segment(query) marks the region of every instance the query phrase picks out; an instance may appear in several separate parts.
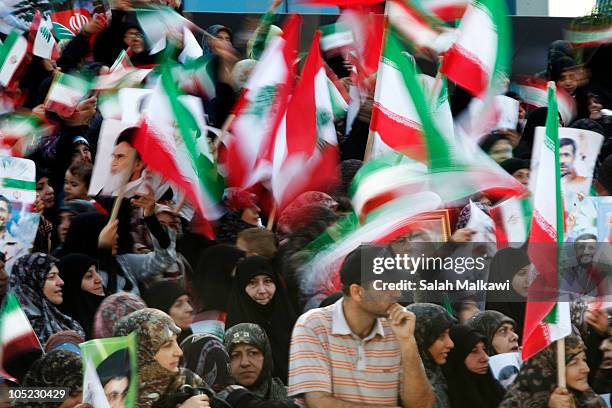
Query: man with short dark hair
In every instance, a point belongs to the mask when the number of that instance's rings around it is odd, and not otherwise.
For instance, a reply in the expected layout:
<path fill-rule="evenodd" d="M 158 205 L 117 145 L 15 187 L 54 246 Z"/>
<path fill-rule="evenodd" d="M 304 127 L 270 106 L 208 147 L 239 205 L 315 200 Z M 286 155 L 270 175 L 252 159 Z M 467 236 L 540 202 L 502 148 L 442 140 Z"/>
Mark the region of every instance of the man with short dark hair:
<path fill-rule="evenodd" d="M 294 328 L 291 345 L 289 383 L 289 395 L 303 397 L 307 407 L 326 408 L 363 408 L 376 406 L 431 407 L 435 404 L 435 397 L 424 370 L 418 351 L 414 334 L 416 316 L 397 303 L 399 292 L 376 290 L 375 280 L 385 278 L 373 273 L 376 259 L 391 256 L 387 248 L 373 245 L 362 245 L 347 256 L 340 270 L 344 297 L 328 307 L 311 310 L 300 317 Z"/>

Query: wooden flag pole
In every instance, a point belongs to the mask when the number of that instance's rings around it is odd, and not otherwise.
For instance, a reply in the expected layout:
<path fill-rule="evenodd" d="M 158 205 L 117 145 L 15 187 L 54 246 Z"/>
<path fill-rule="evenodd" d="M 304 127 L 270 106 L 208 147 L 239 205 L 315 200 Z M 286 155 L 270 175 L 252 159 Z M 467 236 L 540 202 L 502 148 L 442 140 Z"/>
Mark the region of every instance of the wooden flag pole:
<path fill-rule="evenodd" d="M 368 137 L 363 162 L 366 163 L 370 159 L 372 152 L 373 145 L 374 139 L 374 131 L 370 129 L 368 135 Z"/>
<path fill-rule="evenodd" d="M 558 386 L 566 388 L 566 375 L 565 352 L 565 338 L 561 338 L 556 341 L 557 345 L 557 380 Z"/>
<path fill-rule="evenodd" d="M 109 221 L 108 222 L 109 224 L 113 222 L 117 218 L 121 203 L 125 195 L 126 187 L 132 173 L 136 159 L 136 149 L 133 147 L 133 151 L 130 157 L 129 162 L 127 167 L 124 171 L 122 175 L 121 182 L 118 193 L 117 197 L 115 199 Z"/>
<path fill-rule="evenodd" d="M 269 217 L 266 229 L 271 231 L 273 227 L 275 220 L 277 210 L 277 206 L 275 202 L 274 204 Z"/>
<path fill-rule="evenodd" d="M 225 137 L 228 130 L 236 117 L 236 115 L 234 114 L 230 114 L 226 119 L 221 128 L 219 137 L 216 139 L 215 144 L 215 149 L 218 149 L 219 145 L 224 142 Z"/>

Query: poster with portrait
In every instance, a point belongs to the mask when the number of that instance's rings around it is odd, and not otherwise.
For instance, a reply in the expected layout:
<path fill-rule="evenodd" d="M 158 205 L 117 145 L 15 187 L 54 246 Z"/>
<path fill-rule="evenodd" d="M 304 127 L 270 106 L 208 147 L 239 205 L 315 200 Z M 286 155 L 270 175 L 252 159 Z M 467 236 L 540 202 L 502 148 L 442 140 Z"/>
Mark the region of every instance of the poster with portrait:
<path fill-rule="evenodd" d="M 493 375 L 504 388 L 508 389 L 509 387 L 514 381 L 520 370 L 522 363 L 519 351 L 512 353 L 506 353 L 498 354 L 489 358 L 489 366 Z"/>
<path fill-rule="evenodd" d="M 16 259 L 30 251 L 36 236 L 40 215 L 34 212 L 34 203 L 36 199 L 36 184 L 35 180 L 36 170 L 34 162 L 30 160 L 3 155 L 0 159 L 0 249 L 5 257 L 5 270 L 10 274 L 12 266 Z"/>
<path fill-rule="evenodd" d="M 130 408 L 135 407 L 138 388 L 137 375 L 137 356 L 136 333 L 132 333 L 128 336 L 96 339 L 79 344 L 84 365 L 83 402 L 91 405 L 95 408 Z"/>
<path fill-rule="evenodd" d="M 561 184 L 565 209 L 569 217 L 578 212 L 583 204 L 586 197 L 590 195 L 593 173 L 597 157 L 603 142 L 603 136 L 596 132 L 581 129 L 565 128 L 559 128 L 559 151 Z M 534 193 L 537 180 L 539 157 L 544 141 L 545 133 L 545 127 L 537 127 L 535 133 L 530 172 L 529 189 Z"/>
<path fill-rule="evenodd" d="M 597 216 L 596 220 L 597 226 L 597 234 L 598 242 L 608 243 L 612 243 L 612 197 L 597 197 Z"/>

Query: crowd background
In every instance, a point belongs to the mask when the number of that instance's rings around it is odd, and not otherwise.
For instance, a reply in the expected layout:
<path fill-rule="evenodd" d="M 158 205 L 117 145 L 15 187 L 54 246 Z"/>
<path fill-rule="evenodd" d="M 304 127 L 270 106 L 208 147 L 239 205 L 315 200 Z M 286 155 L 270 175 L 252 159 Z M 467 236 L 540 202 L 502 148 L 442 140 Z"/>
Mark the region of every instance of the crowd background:
<path fill-rule="evenodd" d="M 612 392 L 612 308 L 590 308 L 580 295 L 573 299 L 572 318 L 574 333 L 566 339 L 567 388 L 556 386 L 556 351 L 552 345 L 525 362 L 513 382 L 502 384 L 487 365 L 491 356 L 520 351 L 525 314 L 527 270 L 531 262 L 524 249 L 503 249 L 492 258 L 489 281 L 511 281 L 513 293 L 523 302 L 488 302 L 483 306 L 469 297 L 444 306 L 420 301 L 398 311 L 392 298 L 373 299 L 369 282 L 360 280 L 360 257 L 372 247 L 359 247 L 343 262 L 336 280 L 338 291 L 303 289 L 303 266 L 312 256 L 312 243 L 352 209 L 348 189 L 365 156 L 373 95 L 362 95 L 349 131 L 345 121 L 336 121 L 340 159 L 335 188 L 303 193 L 278 215 L 271 230 L 264 227 L 272 217 L 258 194 L 229 187 L 223 197 L 224 216 L 214 223 L 215 240 L 201 235 L 192 207 L 180 202 L 180 193 L 149 171 L 138 156 L 117 219 L 109 222 L 114 198 L 88 195 L 103 120 L 95 93 L 79 102 L 74 113 L 67 118 L 45 109 L 45 100 L 55 72 L 88 72 L 95 76 L 108 71 L 123 49 L 128 51 L 133 66 L 147 68 L 156 65 L 129 0 L 111 0 L 110 20 L 91 19 L 72 40 L 63 42 L 57 61 L 33 56 L 16 89 L 0 89 L 2 97 L 22 100 L 16 110 L 33 114 L 53 128 L 25 156 L 36 163 L 36 210 L 41 217 L 32 252 L 13 260 L 11 271 L 4 269 L 5 255 L 0 258 L 0 297 L 14 292 L 43 349 L 3 360 L 2 387 L 68 387 L 71 395 L 62 403 L 19 403 L 14 406 L 83 407 L 83 366 L 78 345 L 87 340 L 137 334 L 138 407 L 297 407 L 356 407 L 415 403 L 439 407 L 604 407 L 603 395 Z M 547 65 L 536 76 L 552 81 L 571 95 L 578 109 L 574 120 L 565 126 L 595 131 L 605 137 L 594 172 L 594 188 L 599 196 L 609 196 L 612 188 L 612 92 L 609 43 L 592 48 L 588 58 L 561 39 L 550 45 Z M 270 39 L 282 32 L 275 11 L 280 2 L 275 0 L 248 39 L 244 56 L 234 48 L 236 27 L 208 26 L 203 43 L 204 54 L 210 56 L 215 74 L 215 99 L 202 98 L 208 126 L 222 128 L 238 98 L 239 93 Z M 506 94 L 520 101 L 518 127 L 491 132 L 480 144 L 483 151 L 521 183 L 527 185 L 535 126 L 544 126 L 547 108 L 529 109 L 516 93 Z M 327 61 L 348 92 L 354 83 L 349 62 L 335 57 Z M 451 231 L 450 243 L 466 243 L 475 232 L 465 226 L 469 213 L 462 211 Z M 133 129 L 121 133 L 113 153 L 113 166 L 133 150 Z M 98 373 L 111 407 L 122 407 L 128 385 L 106 392 L 113 375 L 105 376 Z M 364 358 L 389 358 L 389 370 L 365 368 L 356 359 L 365 347 L 375 347 Z M 451 89 L 450 102 L 453 113 L 459 115 L 470 99 L 466 92 L 457 87 Z M 357 369 L 354 377 L 344 379 L 335 370 L 339 360 Z M 338 312 L 344 314 L 345 332 L 335 326 Z M 486 213 L 492 204 L 486 196 L 479 197 L 481 207 Z M 374 248 L 392 256 L 393 244 Z M 6 212 L 0 212 L 0 228 L 7 224 Z M 575 242 L 598 240 L 587 233 Z M 219 141 L 212 131 L 207 136 L 212 146 Z M 404 349 L 404 343 L 413 345 L 414 356 Z M 169 5 L 182 12 L 177 1 Z"/>

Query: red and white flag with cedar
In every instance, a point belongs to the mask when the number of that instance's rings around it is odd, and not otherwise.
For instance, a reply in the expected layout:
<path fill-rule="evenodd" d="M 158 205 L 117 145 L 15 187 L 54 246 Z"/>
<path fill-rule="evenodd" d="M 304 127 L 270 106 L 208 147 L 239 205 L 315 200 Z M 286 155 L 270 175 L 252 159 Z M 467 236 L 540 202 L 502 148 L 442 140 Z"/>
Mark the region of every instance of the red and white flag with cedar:
<path fill-rule="evenodd" d="M 444 54 L 440 71 L 475 97 L 484 98 L 494 86 L 500 86 L 500 76 L 505 70 L 505 66 L 509 60 L 510 44 L 510 38 L 507 17 L 504 0 L 474 0 L 468 7 L 458 28 L 459 35 L 457 40 Z"/>
<path fill-rule="evenodd" d="M 231 126 L 231 134 L 225 142 L 227 149 L 225 165 L 227 169 L 229 185 L 237 187 L 246 188 L 270 178 L 274 140 L 275 135 L 286 110 L 289 97 L 295 77 L 295 62 L 297 55 L 301 17 L 292 15 L 284 28 L 282 36 L 275 37 L 266 48 L 259 62 L 253 71 L 234 109 L 235 118 Z"/>
<path fill-rule="evenodd" d="M 44 19 L 41 13 L 37 10 L 30 27 L 29 40 L 32 54 L 41 58 L 56 60 L 59 58 L 60 54 L 58 45 L 52 33 L 52 25 L 48 20 Z"/>
<path fill-rule="evenodd" d="M 0 313 L 0 353 L 1 357 L 0 361 L 3 367 L 5 362 L 9 361 L 20 355 L 37 350 L 42 349 L 41 345 L 26 315 L 22 309 L 18 300 L 11 291 L 7 295 Z"/>
<path fill-rule="evenodd" d="M 296 86 L 284 117 L 276 135 L 275 141 L 271 181 L 272 193 L 278 208 L 283 208 L 301 193 L 311 190 L 327 191 L 337 180 L 335 176 L 338 163 L 338 153 L 337 138 L 333 120 L 334 115 L 327 75 L 324 67 L 319 45 L 320 32 L 316 31 L 300 80 Z"/>
<path fill-rule="evenodd" d="M 564 229 L 565 223 L 561 187 L 557 107 L 554 84 L 550 83 L 548 90 L 548 112 L 546 122 L 546 135 L 540 153 L 536 187 L 533 198 L 533 213 L 529 239 L 528 254 L 537 272 L 537 276 L 529 288 L 524 327 L 522 357 L 526 360 L 553 342 L 570 334 L 571 326 L 568 301 L 558 301 L 559 287 L 559 258 L 561 245 L 564 241 Z"/>

